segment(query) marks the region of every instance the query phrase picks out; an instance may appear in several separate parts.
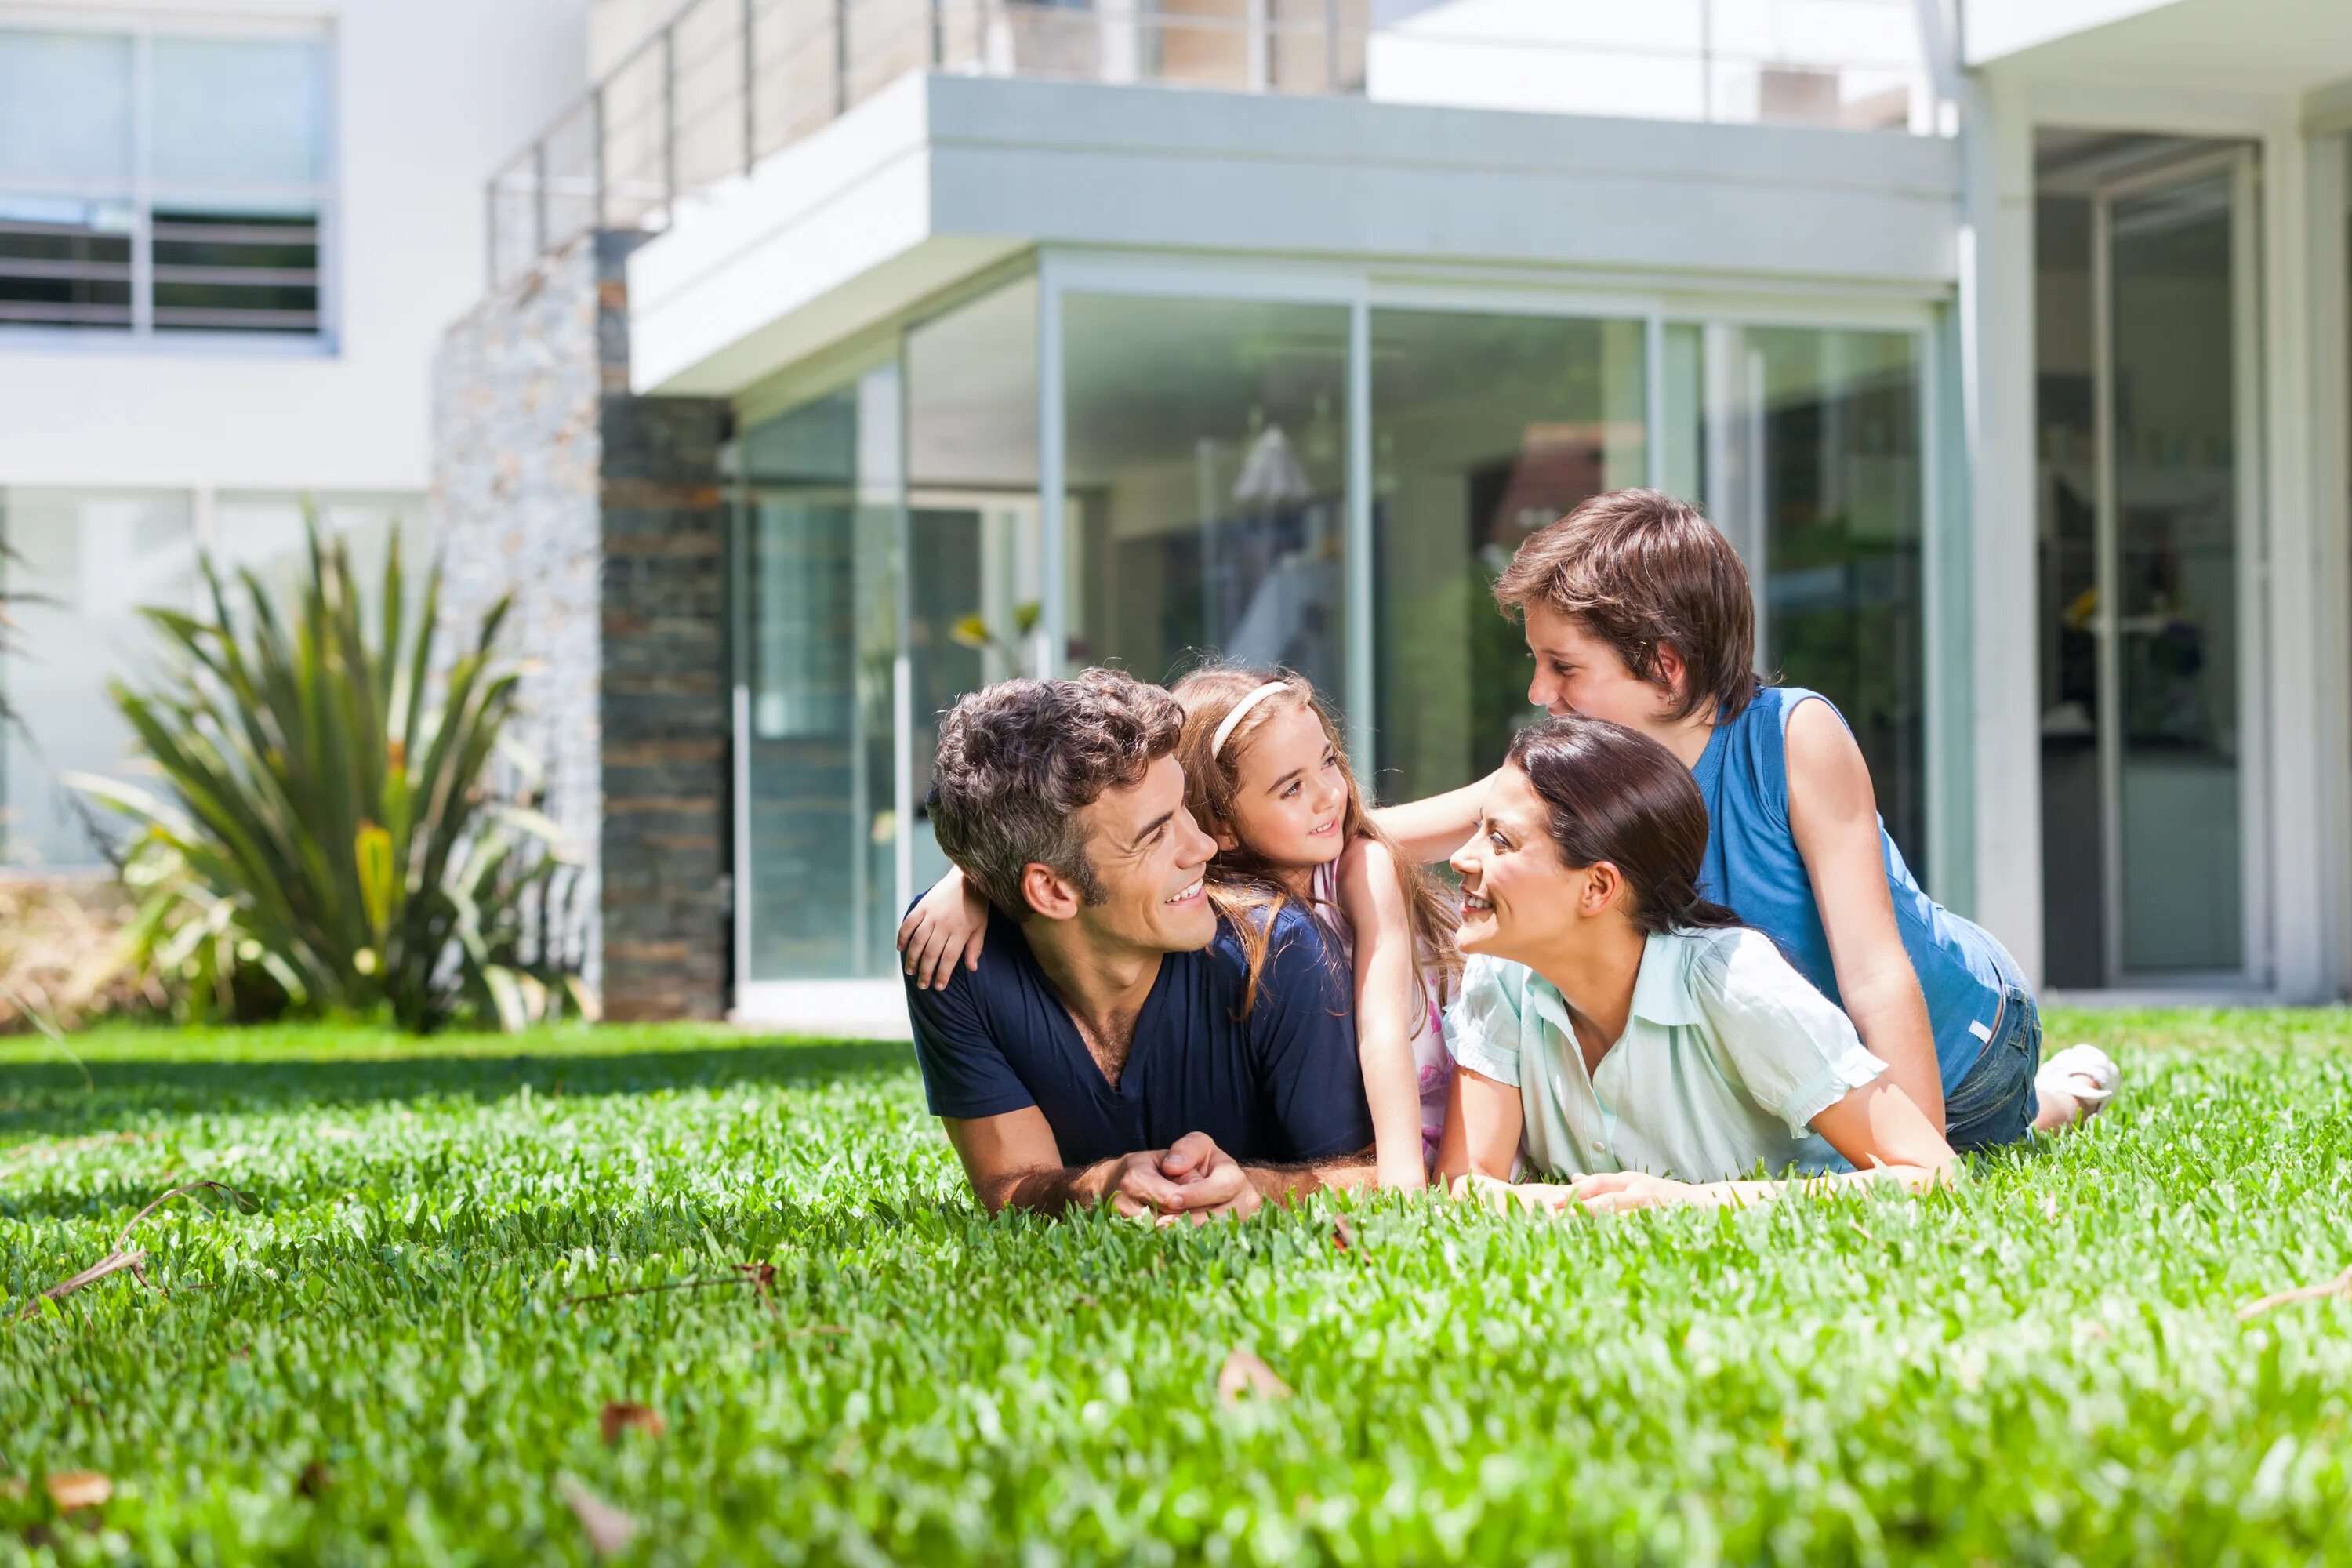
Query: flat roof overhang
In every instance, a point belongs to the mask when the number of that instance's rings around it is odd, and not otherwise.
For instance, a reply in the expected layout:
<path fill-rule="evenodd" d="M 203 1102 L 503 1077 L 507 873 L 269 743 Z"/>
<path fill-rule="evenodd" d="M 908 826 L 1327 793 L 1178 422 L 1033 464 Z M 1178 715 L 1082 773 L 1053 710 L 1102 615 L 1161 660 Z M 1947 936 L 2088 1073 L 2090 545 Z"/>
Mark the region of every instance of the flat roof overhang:
<path fill-rule="evenodd" d="M 2352 78 L 2352 5 L 2341 0 L 1966 0 L 1965 63 L 2039 79 L 2094 82 L 2105 87 L 2145 87 L 2271 95 L 2306 93 Z"/>
<path fill-rule="evenodd" d="M 1038 246 L 1266 257 L 1388 266 L 1531 269 L 1694 279 L 1747 286 L 1797 279 L 1941 295 L 1957 279 L 1958 152 L 1949 140 L 1890 134 L 1444 109 L 1370 101 L 911 74 L 732 184 L 683 205 L 673 226 L 628 259 L 632 386 L 641 394 L 730 395 L 917 308 L 927 298 Z"/>

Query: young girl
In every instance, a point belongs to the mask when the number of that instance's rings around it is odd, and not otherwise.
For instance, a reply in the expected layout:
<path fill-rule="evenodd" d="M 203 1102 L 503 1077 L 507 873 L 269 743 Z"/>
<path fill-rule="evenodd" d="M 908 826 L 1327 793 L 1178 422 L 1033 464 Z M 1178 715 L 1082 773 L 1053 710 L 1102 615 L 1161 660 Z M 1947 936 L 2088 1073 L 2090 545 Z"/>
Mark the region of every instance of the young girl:
<path fill-rule="evenodd" d="M 1879 819 L 1866 761 L 1837 710 L 1815 691 L 1763 685 L 1755 675 L 1751 583 L 1736 550 L 1694 507 L 1658 491 L 1633 489 L 1595 497 L 1528 538 L 1494 588 L 1498 605 L 1522 621 L 1535 668 L 1528 700 L 1551 712 L 1613 720 L 1660 742 L 1694 773 L 1712 824 L 1698 886 L 1777 944 L 1800 973 L 1843 1009 L 1913 1100 L 1963 1150 L 1998 1145 L 2079 1121 L 2106 1105 L 2120 1081 L 2116 1065 L 2094 1046 L 2075 1046 L 2042 1064 L 2041 1020 L 2033 994 L 2015 961 L 1990 932 L 1938 906 L 1919 886 Z M 1477 786 L 1382 812 L 1382 824 L 1412 857 L 1441 855 L 1468 826 Z"/>
<path fill-rule="evenodd" d="M 1664 748 L 1630 730 L 1597 720 L 1564 717 L 1523 730 L 1485 791 L 1476 830 L 1451 858 L 1464 883 L 1460 946 L 1471 958 L 1446 1029 L 1459 1069 L 1439 1168 L 1457 1186 L 1535 1207 L 1617 1209 L 1671 1203 L 1747 1203 L 1776 1196 L 1784 1182 L 1738 1179 L 1760 1169 L 1837 1185 L 1889 1177 L 1914 1192 L 1948 1178 L 1958 1160 L 1939 1131 L 1862 1044 L 1851 1022 L 1793 969 L 1769 942 L 1697 891 L 1709 816 L 1689 773 Z M 1500 1189 L 1525 1165 L 1577 1179 Z"/>
<path fill-rule="evenodd" d="M 1188 675 L 1172 690 L 1185 715 L 1177 753 L 1187 778 L 1187 809 L 1220 847 L 1206 872 L 1224 905 L 1264 916 L 1236 921 L 1255 986 L 1274 915 L 1294 900 L 1318 918 L 1334 954 L 1351 966 L 1360 1058 L 1375 1132 L 1378 1179 L 1384 1187 L 1420 1187 L 1434 1158 L 1451 1076 L 1439 1016 L 1459 963 L 1452 943 L 1453 915 L 1420 868 L 1397 854 L 1368 814 L 1336 725 L 1303 677 L 1211 667 Z M 899 933 L 908 973 L 942 985 L 957 957 L 976 957 L 986 914 L 952 873 L 910 912 Z"/>

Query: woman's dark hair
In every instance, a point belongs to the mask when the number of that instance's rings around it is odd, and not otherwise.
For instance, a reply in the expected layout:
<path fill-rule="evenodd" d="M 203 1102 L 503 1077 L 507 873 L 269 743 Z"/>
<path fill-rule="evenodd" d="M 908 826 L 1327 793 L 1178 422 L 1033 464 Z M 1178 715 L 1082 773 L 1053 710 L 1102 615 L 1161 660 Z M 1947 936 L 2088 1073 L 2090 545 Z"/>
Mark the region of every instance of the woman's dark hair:
<path fill-rule="evenodd" d="M 1607 861 L 1620 871 L 1632 896 L 1628 915 L 1645 934 L 1663 934 L 1678 928 L 1726 928 L 1741 923 L 1730 910 L 1700 898 L 1697 889 L 1710 827 L 1705 802 L 1688 770 L 1664 747 L 1637 731 L 1605 721 L 1574 716 L 1547 720 L 1518 731 L 1507 760 L 1524 773 L 1547 808 L 1547 830 L 1564 863 L 1576 868 Z"/>

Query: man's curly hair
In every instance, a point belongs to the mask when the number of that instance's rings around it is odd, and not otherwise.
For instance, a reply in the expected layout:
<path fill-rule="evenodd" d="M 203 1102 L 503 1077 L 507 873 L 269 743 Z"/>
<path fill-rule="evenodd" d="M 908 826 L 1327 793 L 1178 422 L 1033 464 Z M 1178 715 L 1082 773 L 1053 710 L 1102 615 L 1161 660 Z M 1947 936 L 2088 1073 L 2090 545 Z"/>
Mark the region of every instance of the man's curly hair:
<path fill-rule="evenodd" d="M 940 847 L 993 906 L 1017 921 L 1031 913 L 1021 891 L 1023 869 L 1032 862 L 1044 864 L 1074 884 L 1089 905 L 1105 896 L 1087 854 L 1086 832 L 1076 814 L 1108 790 L 1139 784 L 1152 763 L 1174 752 L 1182 723 L 1182 712 L 1166 690 L 1115 670 L 1090 668 L 1073 679 L 1010 679 L 968 694 L 942 715 L 933 784 L 926 801 Z"/>

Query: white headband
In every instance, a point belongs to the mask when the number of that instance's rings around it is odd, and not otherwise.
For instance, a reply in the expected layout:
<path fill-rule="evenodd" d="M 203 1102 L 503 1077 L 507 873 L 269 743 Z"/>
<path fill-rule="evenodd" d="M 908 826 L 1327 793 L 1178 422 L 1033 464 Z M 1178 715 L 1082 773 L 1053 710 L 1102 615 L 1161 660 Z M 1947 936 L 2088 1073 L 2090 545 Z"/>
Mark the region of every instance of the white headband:
<path fill-rule="evenodd" d="M 1289 690 L 1288 683 L 1284 680 L 1273 680 L 1261 685 L 1241 699 L 1221 722 L 1213 738 L 1212 760 L 1220 757 L 1224 745 L 1242 719 L 1257 704 L 1271 694 Z"/>

